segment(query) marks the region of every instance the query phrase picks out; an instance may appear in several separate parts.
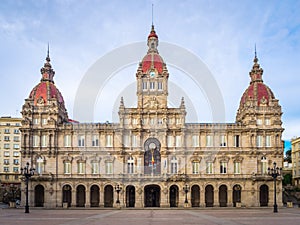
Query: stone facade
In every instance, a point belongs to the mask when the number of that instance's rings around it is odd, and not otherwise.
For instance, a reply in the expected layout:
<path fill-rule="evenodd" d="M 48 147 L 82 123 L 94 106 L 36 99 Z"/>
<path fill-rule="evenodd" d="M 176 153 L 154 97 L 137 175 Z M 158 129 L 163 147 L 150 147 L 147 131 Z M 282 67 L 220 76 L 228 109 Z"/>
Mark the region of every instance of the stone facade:
<path fill-rule="evenodd" d="M 137 108 L 128 108 L 122 98 L 120 102 L 118 123 L 79 123 L 69 119 L 64 104 L 63 97 L 54 84 L 53 78 L 54 72 L 50 63 L 49 51 L 42 71 L 42 80 L 33 90 L 25 101 L 22 111 L 23 118 L 22 127 L 22 145 L 23 167 L 28 161 L 37 171 L 29 183 L 29 201 L 31 206 L 40 206 L 48 208 L 65 207 L 178 207 L 272 206 L 273 202 L 273 180 L 266 172 L 275 160 L 278 166 L 283 164 L 283 153 L 281 107 L 271 90 L 262 81 L 262 71 L 255 53 L 253 68 L 250 73 L 251 83 L 242 96 L 235 123 L 189 123 L 185 122 L 186 111 L 184 99 L 178 101 L 179 108 L 168 108 L 168 82 L 169 74 L 165 63 L 158 52 L 158 37 L 153 26 L 148 37 L 148 52 L 139 65 L 136 75 L 137 83 Z M 281 193 L 282 189 L 280 177 L 277 183 L 277 203 L 282 204 Z"/>
<path fill-rule="evenodd" d="M 293 184 L 298 187 L 300 187 L 300 137 L 296 137 L 298 138 L 294 138 L 291 140 L 292 152 L 291 157 L 292 155 L 292 168 Z"/>

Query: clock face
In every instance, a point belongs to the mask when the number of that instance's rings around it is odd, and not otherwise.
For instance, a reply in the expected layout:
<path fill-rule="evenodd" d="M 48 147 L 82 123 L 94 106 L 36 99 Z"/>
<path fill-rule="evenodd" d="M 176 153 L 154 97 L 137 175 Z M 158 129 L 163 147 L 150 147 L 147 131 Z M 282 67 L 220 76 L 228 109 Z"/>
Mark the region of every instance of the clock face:
<path fill-rule="evenodd" d="M 153 71 L 150 72 L 150 77 L 154 77 L 155 76 L 155 72 Z"/>
<path fill-rule="evenodd" d="M 149 138 L 145 141 L 144 145 L 145 151 L 147 151 L 155 149 L 158 151 L 160 151 L 160 145 L 161 147 L 159 140 L 155 138 Z"/>

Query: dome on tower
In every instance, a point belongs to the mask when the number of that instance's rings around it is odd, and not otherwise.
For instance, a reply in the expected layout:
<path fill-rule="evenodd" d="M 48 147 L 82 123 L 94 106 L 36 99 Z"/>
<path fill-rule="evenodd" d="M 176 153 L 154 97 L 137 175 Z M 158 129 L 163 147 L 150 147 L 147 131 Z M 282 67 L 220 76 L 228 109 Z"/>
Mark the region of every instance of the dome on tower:
<path fill-rule="evenodd" d="M 49 50 L 44 65 L 44 66 L 41 70 L 42 78 L 39 84 L 34 87 L 30 93 L 29 98 L 29 99 L 34 101 L 33 102 L 34 106 L 38 105 L 47 105 L 51 99 L 52 102 L 53 100 L 57 102 L 60 105 L 64 106 L 64 100 L 61 93 L 60 92 L 55 85 L 53 79 L 55 72 L 52 68 L 51 64 L 50 63 Z"/>
<path fill-rule="evenodd" d="M 246 104 L 250 104 L 255 106 L 268 105 L 275 97 L 273 93 L 269 87 L 263 83 L 262 77 L 263 71 L 263 70 L 258 63 L 258 60 L 255 54 L 253 69 L 252 67 L 252 69 L 249 73 L 251 80 L 249 87 L 244 92 L 240 101 L 240 108 L 244 106 Z"/>
<path fill-rule="evenodd" d="M 159 54 L 157 49 L 158 43 L 158 37 L 154 29 L 154 25 L 153 24 L 149 35 L 148 36 L 148 43 L 147 43 L 149 48 L 147 54 L 143 59 L 141 63 L 142 71 L 144 73 L 149 73 L 147 72 L 151 70 L 155 70 L 160 74 L 162 74 L 165 64 L 162 58 Z"/>

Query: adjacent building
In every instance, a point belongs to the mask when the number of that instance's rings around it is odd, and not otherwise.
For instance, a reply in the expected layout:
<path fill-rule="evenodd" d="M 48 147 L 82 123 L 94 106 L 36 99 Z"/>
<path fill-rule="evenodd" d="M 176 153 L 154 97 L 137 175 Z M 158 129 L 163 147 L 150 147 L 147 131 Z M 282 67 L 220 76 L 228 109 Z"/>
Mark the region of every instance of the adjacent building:
<path fill-rule="evenodd" d="M 20 185 L 19 172 L 20 174 L 21 148 L 21 133 L 20 131 L 22 118 L 14 118 L 9 116 L 7 117 L 0 117 L 0 179 L 2 186 L 6 186 L 12 184 L 16 185 Z"/>
<path fill-rule="evenodd" d="M 300 137 L 298 137 L 291 140 L 292 152 L 292 171 L 293 183 L 294 185 L 299 187 L 300 185 Z"/>
<path fill-rule="evenodd" d="M 119 112 L 119 121 L 115 123 L 74 123 L 69 119 L 62 95 L 54 83 L 54 71 L 50 62 L 49 51 L 41 71 L 42 79 L 33 89 L 26 99 L 22 109 L 22 148 L 23 166 L 28 162 L 37 170 L 29 185 L 29 205 L 48 208 L 63 207 L 183 207 L 269 206 L 273 205 L 274 185 L 273 179 L 267 174 L 267 169 L 275 162 L 282 167 L 283 161 L 282 122 L 281 118 L 282 112 L 279 102 L 271 90 L 262 80 L 263 70 L 258 63 L 256 53 L 250 73 L 250 84 L 242 94 L 236 116 L 236 121 L 231 123 L 186 123 L 186 109 L 184 99 L 178 98 L 178 107 L 172 108 L 168 106 L 168 84 L 169 74 L 166 63 L 158 52 L 158 37 L 153 26 L 147 39 L 148 50 L 138 65 L 136 75 L 137 107 L 126 107 L 126 99 L 120 99 Z M 278 176 L 277 193 L 283 191 L 281 181 Z M 277 203 L 282 205 L 282 195 L 277 194 Z"/>

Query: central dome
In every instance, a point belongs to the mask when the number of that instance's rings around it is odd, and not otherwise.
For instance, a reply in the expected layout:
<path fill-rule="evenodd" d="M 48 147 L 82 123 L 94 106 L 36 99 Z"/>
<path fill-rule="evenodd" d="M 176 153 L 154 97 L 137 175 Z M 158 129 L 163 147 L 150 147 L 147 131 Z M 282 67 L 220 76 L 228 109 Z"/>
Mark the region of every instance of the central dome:
<path fill-rule="evenodd" d="M 153 53 L 149 53 L 143 58 L 142 63 L 142 69 L 143 73 L 147 73 L 150 69 L 156 69 L 159 74 L 161 74 L 163 70 L 163 65 L 164 63 L 162 57 L 157 53 L 151 52 Z"/>

